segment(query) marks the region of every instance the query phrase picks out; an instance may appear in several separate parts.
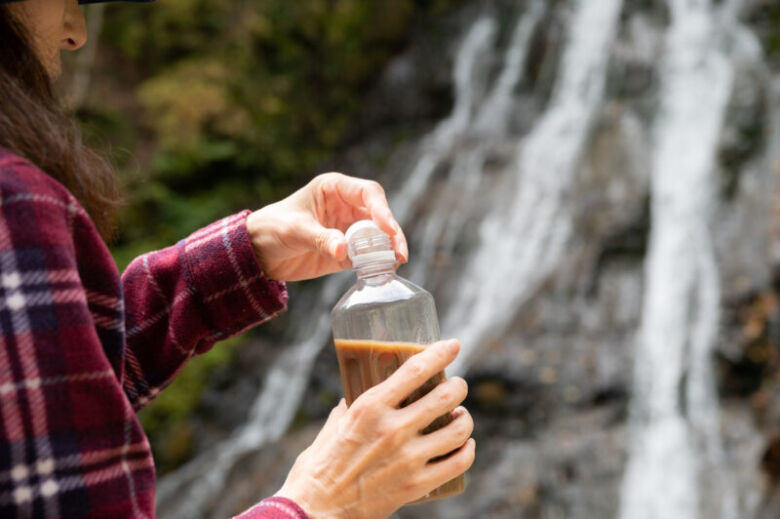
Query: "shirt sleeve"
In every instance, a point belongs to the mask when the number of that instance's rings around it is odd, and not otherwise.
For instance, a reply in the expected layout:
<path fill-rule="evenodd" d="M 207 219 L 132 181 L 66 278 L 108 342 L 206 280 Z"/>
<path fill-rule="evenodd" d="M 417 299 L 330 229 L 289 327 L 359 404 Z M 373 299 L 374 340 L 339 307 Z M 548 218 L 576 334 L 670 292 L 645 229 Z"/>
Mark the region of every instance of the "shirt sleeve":
<path fill-rule="evenodd" d="M 286 309 L 287 295 L 285 283 L 267 279 L 259 265 L 246 228 L 246 220 L 251 211 L 246 210 L 221 220 L 192 234 L 172 247 L 146 254 L 134 260 L 123 273 L 122 279 L 126 308 L 126 355 L 124 388 L 135 409 L 140 409 L 166 386 L 191 356 L 207 352 L 216 341 L 230 337 L 267 320 Z"/>
<path fill-rule="evenodd" d="M 250 509 L 232 519 L 309 519 L 307 514 L 294 502 L 286 498 L 280 497 L 271 497 L 265 499 Z"/>

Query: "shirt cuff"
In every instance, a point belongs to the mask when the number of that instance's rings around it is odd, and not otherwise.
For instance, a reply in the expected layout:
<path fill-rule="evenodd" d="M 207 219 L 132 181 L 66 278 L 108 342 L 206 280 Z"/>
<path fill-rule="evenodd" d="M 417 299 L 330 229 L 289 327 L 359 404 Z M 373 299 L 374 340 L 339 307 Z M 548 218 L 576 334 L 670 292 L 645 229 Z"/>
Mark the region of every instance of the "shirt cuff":
<path fill-rule="evenodd" d="M 309 519 L 307 514 L 292 500 L 282 497 L 271 497 L 265 499 L 250 509 L 235 517 L 234 519 Z"/>
<path fill-rule="evenodd" d="M 221 339 L 234 335 L 271 318 L 286 309 L 288 297 L 285 283 L 268 279 L 259 264 L 246 227 L 246 220 L 251 211 L 245 210 L 214 223 L 192 234 L 184 240 L 185 257 L 193 284 L 201 294 L 206 313 L 215 329 L 215 339 Z"/>

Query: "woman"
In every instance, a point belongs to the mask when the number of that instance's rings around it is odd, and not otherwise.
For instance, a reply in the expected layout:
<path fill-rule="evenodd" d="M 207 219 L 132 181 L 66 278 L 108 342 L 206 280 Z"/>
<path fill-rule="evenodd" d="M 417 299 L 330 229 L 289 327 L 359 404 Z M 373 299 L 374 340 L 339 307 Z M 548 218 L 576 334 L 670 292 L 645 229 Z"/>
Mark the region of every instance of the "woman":
<path fill-rule="evenodd" d="M 399 262 L 407 261 L 406 242 L 378 184 L 333 173 L 322 175 L 286 199 L 253 212 L 243 211 L 196 232 L 169 248 L 139 257 L 120 276 L 102 238 L 110 237 L 116 196 L 111 168 L 80 142 L 74 123 L 57 108 L 50 83 L 60 70 L 59 50 L 77 50 L 86 40 L 85 23 L 76 0 L 0 0 L 0 275 L 0 517 L 154 517 L 154 470 L 149 445 L 134 413 L 158 394 L 191 356 L 207 351 L 213 343 L 267 320 L 287 307 L 284 282 L 316 277 L 349 267 L 343 230 L 356 219 L 371 218 L 392 237 Z M 240 517 L 380 519 L 466 470 L 473 461 L 472 419 L 460 405 L 466 395 L 465 381 L 454 377 L 410 406 L 399 408 L 405 397 L 455 358 L 459 347 L 456 341 L 440 342 L 411 359 L 388 380 L 362 395 L 348 410 L 342 399 L 315 440 L 297 459 L 280 491 Z M 453 412 L 453 423 L 425 437 L 418 432 L 438 415 Z"/>

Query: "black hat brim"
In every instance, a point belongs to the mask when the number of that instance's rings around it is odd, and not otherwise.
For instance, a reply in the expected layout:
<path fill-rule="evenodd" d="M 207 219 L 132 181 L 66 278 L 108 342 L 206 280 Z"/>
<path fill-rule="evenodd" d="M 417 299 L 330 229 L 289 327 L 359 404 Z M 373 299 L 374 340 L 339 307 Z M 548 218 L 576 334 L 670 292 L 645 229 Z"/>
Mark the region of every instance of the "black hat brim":
<path fill-rule="evenodd" d="M 156 0 L 79 0 L 79 4 L 83 4 L 102 3 L 115 1 L 132 2 L 143 2 L 147 3 L 149 2 L 153 2 Z"/>
<path fill-rule="evenodd" d="M 146 3 L 150 2 L 154 2 L 156 0 L 79 0 L 79 4 L 83 4 L 102 3 L 115 1 L 132 2 L 142 2 Z M 0 4 L 17 2 L 22 0 L 0 0 Z"/>

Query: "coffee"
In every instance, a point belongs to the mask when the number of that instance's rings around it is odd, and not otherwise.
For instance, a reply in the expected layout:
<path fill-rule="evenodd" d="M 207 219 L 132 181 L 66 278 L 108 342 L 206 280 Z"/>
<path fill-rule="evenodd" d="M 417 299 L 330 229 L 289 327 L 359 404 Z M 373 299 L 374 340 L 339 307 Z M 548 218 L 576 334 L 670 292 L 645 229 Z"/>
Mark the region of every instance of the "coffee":
<path fill-rule="evenodd" d="M 346 401 L 349 406 L 364 391 L 388 378 L 394 371 L 410 357 L 422 351 L 426 346 L 409 342 L 388 342 L 382 341 L 335 339 L 335 344 Z M 460 475 L 436 489 L 416 502 L 424 501 L 446 497 L 462 492 L 465 487 L 465 475 Z M 437 385 L 445 380 L 444 372 L 440 372 L 426 382 L 402 403 L 402 407 L 410 404 L 428 393 Z M 422 433 L 427 434 L 447 425 L 453 420 L 448 413 L 439 417 L 425 428 Z"/>

